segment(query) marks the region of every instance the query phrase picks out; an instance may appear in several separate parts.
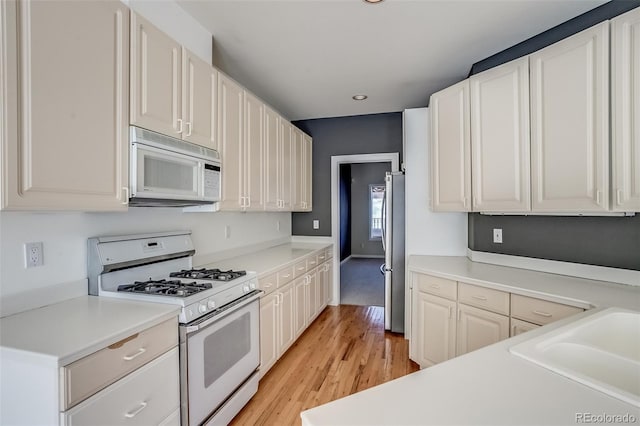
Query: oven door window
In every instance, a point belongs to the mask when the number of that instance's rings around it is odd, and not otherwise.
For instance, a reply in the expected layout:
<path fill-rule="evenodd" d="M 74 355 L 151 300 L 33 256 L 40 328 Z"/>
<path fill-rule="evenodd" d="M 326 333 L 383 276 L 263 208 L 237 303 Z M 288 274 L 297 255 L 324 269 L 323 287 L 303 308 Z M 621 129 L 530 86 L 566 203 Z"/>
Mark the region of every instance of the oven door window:
<path fill-rule="evenodd" d="M 187 335 L 189 425 L 199 424 L 211 415 L 259 366 L 259 299 L 226 316 L 197 332 Z"/>
<path fill-rule="evenodd" d="M 183 199 L 201 199 L 199 179 L 201 164 L 198 159 L 174 153 L 170 153 L 147 146 L 138 146 L 137 152 L 136 191 L 136 196 L 158 198 L 168 198 L 179 196 Z"/>

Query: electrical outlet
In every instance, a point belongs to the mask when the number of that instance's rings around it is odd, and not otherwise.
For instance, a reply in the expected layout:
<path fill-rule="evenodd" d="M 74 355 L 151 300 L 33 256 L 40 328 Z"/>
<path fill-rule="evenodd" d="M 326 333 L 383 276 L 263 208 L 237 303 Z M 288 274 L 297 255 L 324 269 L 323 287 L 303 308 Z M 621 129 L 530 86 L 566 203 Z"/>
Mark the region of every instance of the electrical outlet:
<path fill-rule="evenodd" d="M 231 232 L 230 227 L 229 225 L 225 225 L 225 238 L 228 239 L 231 237 Z"/>
<path fill-rule="evenodd" d="M 493 231 L 493 242 L 496 243 L 503 243 L 502 229 L 496 228 L 494 228 Z"/>
<path fill-rule="evenodd" d="M 25 259 L 25 268 L 30 268 L 44 265 L 43 264 L 43 242 L 34 242 L 30 243 L 24 243 Z"/>
<path fill-rule="evenodd" d="M 319 229 L 319 220 L 313 220 L 313 229 Z"/>

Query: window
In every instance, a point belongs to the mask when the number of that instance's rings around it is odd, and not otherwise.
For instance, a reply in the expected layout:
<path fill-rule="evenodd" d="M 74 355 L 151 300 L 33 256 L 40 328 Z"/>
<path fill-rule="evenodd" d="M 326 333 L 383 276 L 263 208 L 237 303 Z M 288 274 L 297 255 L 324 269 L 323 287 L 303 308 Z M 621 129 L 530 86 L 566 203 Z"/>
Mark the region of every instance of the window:
<path fill-rule="evenodd" d="M 369 225 L 369 240 L 377 240 L 382 238 L 383 214 L 383 201 L 385 193 L 385 185 L 377 184 L 371 184 L 369 187 L 369 218 L 370 216 Z"/>

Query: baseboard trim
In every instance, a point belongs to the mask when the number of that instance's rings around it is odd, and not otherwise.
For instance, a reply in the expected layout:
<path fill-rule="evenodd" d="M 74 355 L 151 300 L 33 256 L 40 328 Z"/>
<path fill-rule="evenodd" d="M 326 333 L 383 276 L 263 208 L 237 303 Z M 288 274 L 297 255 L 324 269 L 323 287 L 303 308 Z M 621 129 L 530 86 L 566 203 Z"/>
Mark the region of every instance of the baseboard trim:
<path fill-rule="evenodd" d="M 19 293 L 4 295 L 0 296 L 0 318 L 29 310 L 35 309 L 61 302 L 88 294 L 88 278 L 75 281 L 67 282 L 51 286 L 36 288 Z"/>
<path fill-rule="evenodd" d="M 640 286 L 640 271 L 591 265 L 568 262 L 509 255 L 476 251 L 467 248 L 467 256 L 471 261 L 538 271 L 602 281 L 611 282 L 636 286 Z"/>
<path fill-rule="evenodd" d="M 386 257 L 383 255 L 376 255 L 358 254 L 352 254 L 351 257 L 354 258 L 370 258 L 383 259 Z"/>
<path fill-rule="evenodd" d="M 351 256 L 353 255 L 350 255 L 341 261 L 340 262 L 341 265 L 346 262 L 353 257 Z"/>

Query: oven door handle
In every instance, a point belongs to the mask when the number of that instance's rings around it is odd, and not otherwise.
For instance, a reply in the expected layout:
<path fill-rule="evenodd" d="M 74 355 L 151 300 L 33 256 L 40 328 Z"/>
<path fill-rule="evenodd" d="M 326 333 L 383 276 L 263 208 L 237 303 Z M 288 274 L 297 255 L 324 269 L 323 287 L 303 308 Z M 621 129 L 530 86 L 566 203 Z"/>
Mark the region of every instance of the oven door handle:
<path fill-rule="evenodd" d="M 189 325 L 185 325 L 183 329 L 185 334 L 190 334 L 198 331 L 204 328 L 249 304 L 259 299 L 264 292 L 261 290 L 256 290 L 250 293 L 249 293 L 242 298 L 223 307 L 221 311 L 212 312 L 211 314 L 200 319 L 196 323 Z"/>

